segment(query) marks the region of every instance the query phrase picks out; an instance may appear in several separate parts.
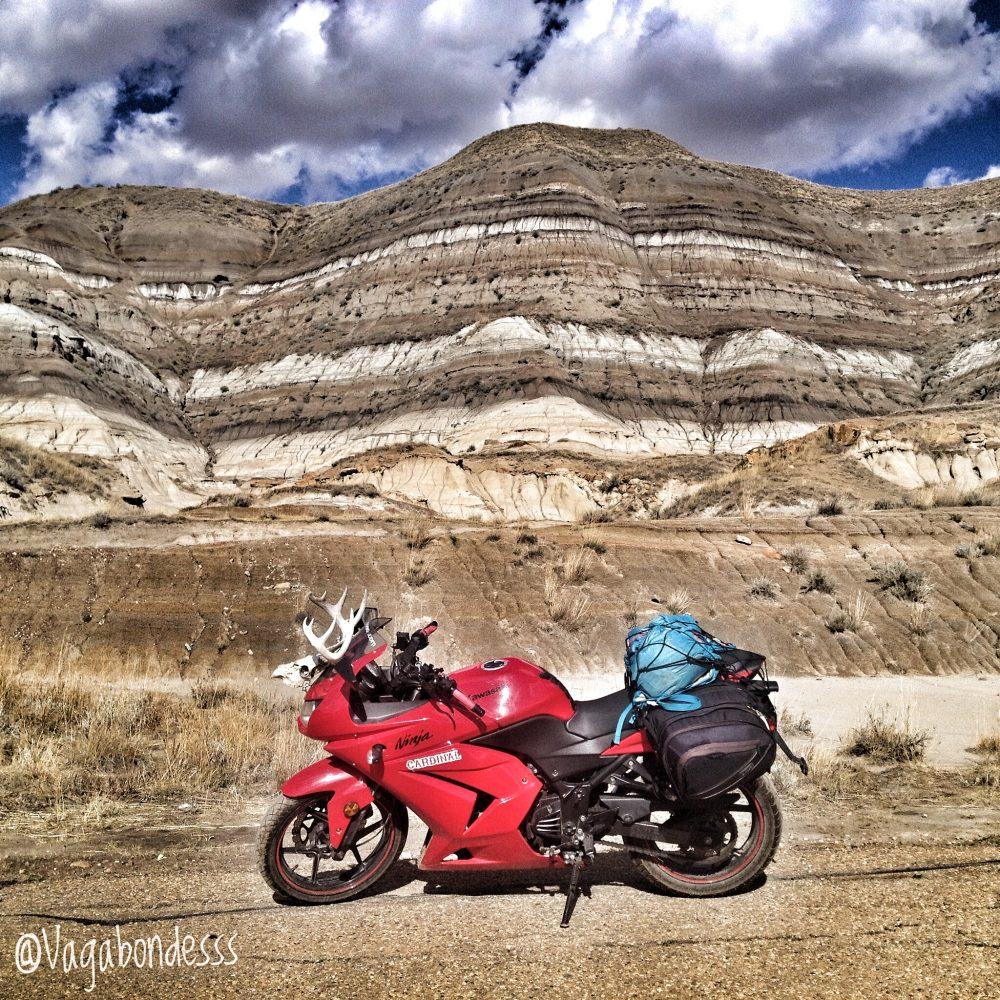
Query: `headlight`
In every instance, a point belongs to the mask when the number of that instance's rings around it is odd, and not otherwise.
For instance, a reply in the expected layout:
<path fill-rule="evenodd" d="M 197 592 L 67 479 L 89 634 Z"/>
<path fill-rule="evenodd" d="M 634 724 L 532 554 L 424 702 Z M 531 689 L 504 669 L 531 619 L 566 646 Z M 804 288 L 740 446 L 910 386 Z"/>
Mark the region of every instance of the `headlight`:
<path fill-rule="evenodd" d="M 308 725 L 308 724 L 313 713 L 320 703 L 321 699 L 316 700 L 305 700 L 300 715 L 303 725 Z"/>

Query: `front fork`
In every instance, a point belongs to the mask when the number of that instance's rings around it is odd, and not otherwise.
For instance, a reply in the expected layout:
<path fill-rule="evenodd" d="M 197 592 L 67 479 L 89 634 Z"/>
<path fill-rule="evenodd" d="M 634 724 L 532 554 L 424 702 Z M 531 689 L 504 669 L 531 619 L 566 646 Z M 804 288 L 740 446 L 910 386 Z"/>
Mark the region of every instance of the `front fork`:
<path fill-rule="evenodd" d="M 370 807 L 366 807 L 356 812 L 338 838 L 338 844 L 334 846 L 331 838 L 331 850 L 333 859 L 337 861 L 342 860 L 346 853 L 350 850 L 370 811 Z M 328 804 L 328 815 L 333 802 L 333 798 Z"/>

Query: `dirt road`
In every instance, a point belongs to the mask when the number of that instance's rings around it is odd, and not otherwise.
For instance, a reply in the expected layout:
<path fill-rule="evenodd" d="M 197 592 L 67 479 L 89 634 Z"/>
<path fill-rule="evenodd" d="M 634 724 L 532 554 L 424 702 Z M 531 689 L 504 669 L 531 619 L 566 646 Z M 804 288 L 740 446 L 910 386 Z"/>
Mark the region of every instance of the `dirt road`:
<path fill-rule="evenodd" d="M 803 833 L 793 816 L 785 846 L 764 882 L 733 898 L 699 901 L 653 895 L 620 855 L 600 855 L 590 875 L 591 898 L 582 899 L 569 931 L 557 927 L 563 901 L 554 888 L 517 876 L 465 876 L 433 881 L 402 861 L 380 895 L 333 908 L 295 908 L 275 905 L 254 870 L 247 828 L 158 850 L 148 836 L 119 840 L 119 851 L 82 859 L 75 849 L 25 860 L 4 883 L 0 900 L 0 997 L 80 996 L 94 979 L 93 995 L 108 997 L 386 997 L 897 997 L 996 997 L 1000 965 L 1000 837 L 954 846 L 919 844 L 848 847 Z M 176 928 L 180 946 L 190 934 L 188 959 L 211 966 L 160 965 L 154 942 L 155 968 L 136 969 L 136 939 L 157 936 L 169 962 Z M 79 964 L 92 938 L 96 970 L 49 968 L 43 928 L 53 949 L 58 926 L 60 959 L 72 939 Z M 41 953 L 41 967 L 31 975 L 16 972 L 14 958 L 19 939 L 21 961 L 30 964 Z M 133 963 L 120 969 L 119 939 L 133 948 Z M 102 950 L 113 966 L 99 971 Z"/>

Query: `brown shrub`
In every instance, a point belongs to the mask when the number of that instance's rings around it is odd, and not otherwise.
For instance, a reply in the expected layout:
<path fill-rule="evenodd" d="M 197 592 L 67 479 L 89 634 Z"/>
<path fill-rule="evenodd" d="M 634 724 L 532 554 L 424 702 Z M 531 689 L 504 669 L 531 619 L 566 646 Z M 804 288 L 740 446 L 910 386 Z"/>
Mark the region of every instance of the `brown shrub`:
<path fill-rule="evenodd" d="M 811 562 L 809 553 L 804 546 L 797 545 L 781 555 L 791 570 L 800 575 L 804 575 L 809 571 Z"/>
<path fill-rule="evenodd" d="M 926 601 L 932 589 L 921 570 L 911 567 L 904 560 L 897 560 L 873 566 L 875 581 L 881 589 L 891 593 L 903 600 L 919 603 Z"/>
<path fill-rule="evenodd" d="M 428 522 L 420 518 L 413 518 L 403 524 L 400 534 L 407 548 L 417 551 L 424 549 L 434 540 L 435 536 Z"/>
<path fill-rule="evenodd" d="M 865 722 L 852 730 L 846 735 L 842 748 L 842 754 L 858 757 L 866 757 L 879 762 L 894 762 L 905 763 L 924 759 L 930 737 L 928 730 L 912 730 L 908 716 L 901 724 L 882 715 L 870 713 Z"/>
<path fill-rule="evenodd" d="M 775 581 L 768 577 L 760 576 L 751 581 L 748 591 L 750 596 L 761 600 L 776 601 L 780 595 L 780 589 Z"/>
<path fill-rule="evenodd" d="M 410 556 L 402 575 L 403 581 L 411 587 L 422 587 L 433 579 L 434 574 L 431 562 L 423 557 L 418 555 L 414 552 Z"/>

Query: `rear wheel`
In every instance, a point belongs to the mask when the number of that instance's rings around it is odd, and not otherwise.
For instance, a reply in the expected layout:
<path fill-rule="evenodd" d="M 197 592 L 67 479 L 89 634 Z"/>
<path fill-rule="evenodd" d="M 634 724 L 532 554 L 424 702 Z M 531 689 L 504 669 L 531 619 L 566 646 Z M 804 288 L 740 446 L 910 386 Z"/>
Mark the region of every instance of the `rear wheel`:
<path fill-rule="evenodd" d="M 323 904 L 344 901 L 369 891 L 397 860 L 406 840 L 407 814 L 405 807 L 386 793 L 379 791 L 371 805 L 362 810 L 354 834 L 336 850 L 330 848 L 327 806 L 330 796 L 319 795 L 301 799 L 279 799 L 270 809 L 258 833 L 258 863 L 264 879 L 280 897 L 310 904 Z"/>
<path fill-rule="evenodd" d="M 632 860 L 646 878 L 658 888 L 679 895 L 697 897 L 718 896 L 733 892 L 756 878 L 773 859 L 780 842 L 782 819 L 773 785 L 768 777 L 762 777 L 740 790 L 735 803 L 731 796 L 723 798 L 723 804 L 713 807 L 710 801 L 680 817 L 686 828 L 696 830 L 695 844 L 682 849 L 669 841 L 669 827 L 672 817 L 664 816 L 664 842 L 623 838 Z"/>

